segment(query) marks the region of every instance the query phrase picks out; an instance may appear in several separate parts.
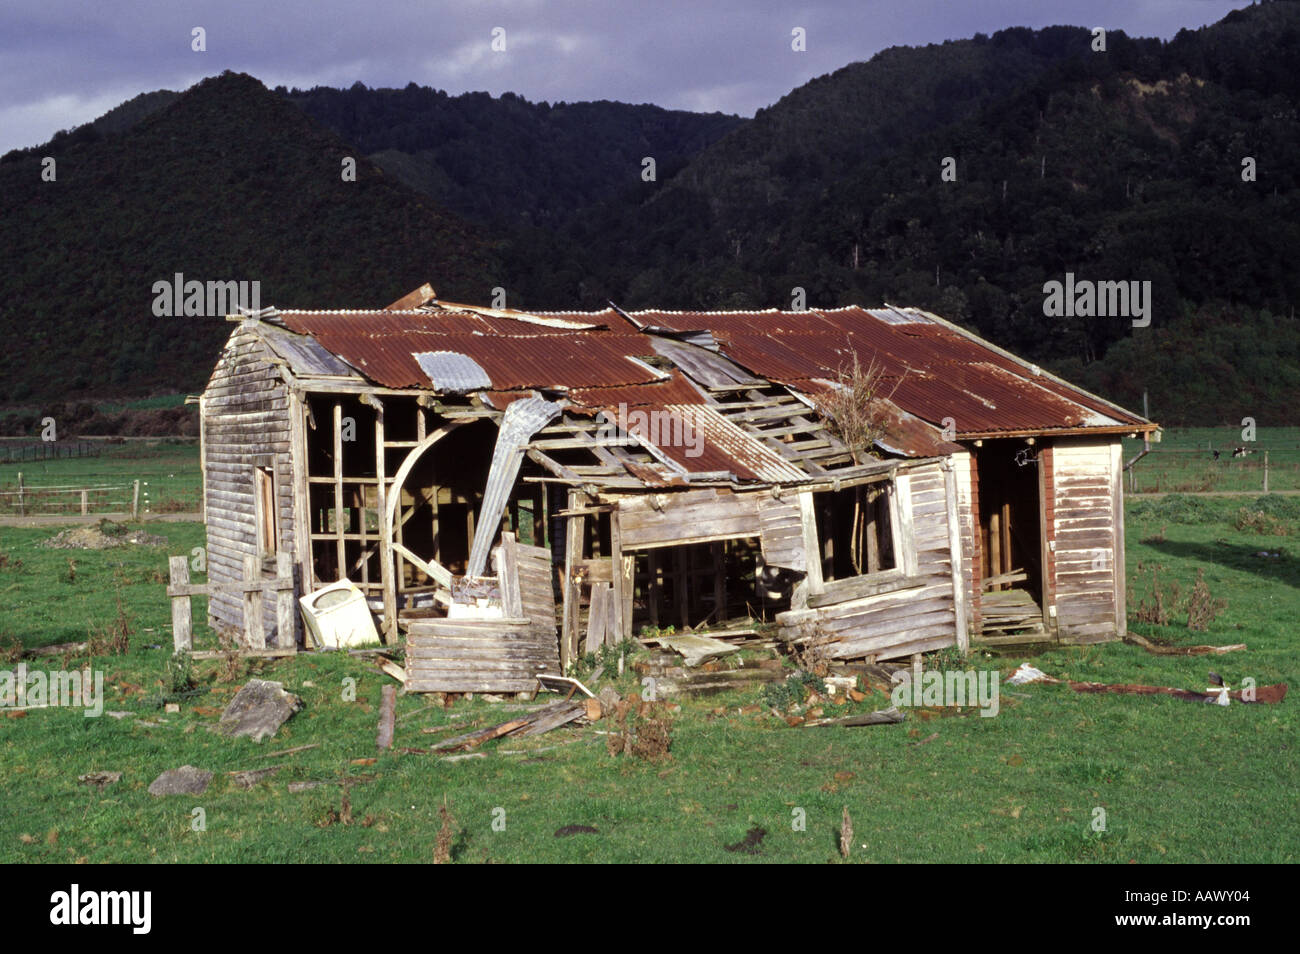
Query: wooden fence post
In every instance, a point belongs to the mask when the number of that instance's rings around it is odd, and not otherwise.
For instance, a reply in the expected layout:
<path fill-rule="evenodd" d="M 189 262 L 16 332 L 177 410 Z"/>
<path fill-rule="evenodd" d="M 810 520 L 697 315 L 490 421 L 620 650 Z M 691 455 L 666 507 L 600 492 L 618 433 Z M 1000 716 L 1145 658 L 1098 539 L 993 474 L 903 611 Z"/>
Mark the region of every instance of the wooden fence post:
<path fill-rule="evenodd" d="M 263 596 L 261 586 L 261 562 L 258 556 L 250 554 L 244 557 L 243 569 L 244 583 L 244 598 L 243 603 L 244 625 L 248 648 L 255 649 L 266 649 L 266 640 L 263 616 Z"/>
<path fill-rule="evenodd" d="M 137 522 L 139 515 L 140 479 L 135 479 L 133 483 L 133 490 L 131 508 L 131 519 Z"/>
<path fill-rule="evenodd" d="M 23 477 L 22 472 L 18 472 L 17 476 L 18 496 L 18 504 L 20 516 L 25 516 L 24 492 Z"/>
<path fill-rule="evenodd" d="M 88 490 L 83 488 L 80 492 L 80 497 L 81 515 L 87 515 L 88 511 Z"/>
<path fill-rule="evenodd" d="M 1268 495 L 1269 489 L 1269 452 L 1265 449 L 1264 454 L 1263 479 L 1263 493 Z"/>
<path fill-rule="evenodd" d="M 296 622 L 295 601 L 293 582 L 293 558 L 288 551 L 277 551 L 276 574 L 281 581 L 276 594 L 278 647 L 284 649 L 296 649 Z M 283 583 L 287 578 L 288 584 Z"/>
<path fill-rule="evenodd" d="M 192 650 L 192 619 L 191 596 L 187 591 L 185 595 L 172 595 L 172 621 L 175 653 Z M 187 586 L 189 582 L 188 564 L 185 556 L 173 556 L 169 558 L 170 580 L 172 585 L 178 587 Z"/>

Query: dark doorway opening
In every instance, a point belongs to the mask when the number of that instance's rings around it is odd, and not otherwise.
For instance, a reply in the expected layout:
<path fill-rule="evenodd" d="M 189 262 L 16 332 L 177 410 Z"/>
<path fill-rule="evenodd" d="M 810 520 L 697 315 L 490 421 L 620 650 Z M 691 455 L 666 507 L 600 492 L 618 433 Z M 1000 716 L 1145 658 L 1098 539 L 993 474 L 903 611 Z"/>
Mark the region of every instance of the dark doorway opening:
<path fill-rule="evenodd" d="M 975 450 L 979 487 L 979 519 L 981 539 L 983 589 L 994 592 L 1015 589 L 1026 591 L 1038 606 L 1042 605 L 1042 530 L 1040 516 L 1039 474 L 1036 448 L 1019 440 L 985 441 L 984 446 Z"/>

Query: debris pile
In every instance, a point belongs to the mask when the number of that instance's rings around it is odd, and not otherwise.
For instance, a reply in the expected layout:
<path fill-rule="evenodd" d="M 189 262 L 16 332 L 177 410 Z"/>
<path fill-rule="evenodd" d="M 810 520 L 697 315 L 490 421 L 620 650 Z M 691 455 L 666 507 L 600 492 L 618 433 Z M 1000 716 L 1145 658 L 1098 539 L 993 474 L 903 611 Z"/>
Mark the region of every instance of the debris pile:
<path fill-rule="evenodd" d="M 101 550 L 131 545 L 150 546 L 163 546 L 169 542 L 165 537 L 148 533 L 142 529 L 132 530 L 122 524 L 106 519 L 101 519 L 98 524 L 71 528 L 60 532 L 43 544 L 46 548 Z"/>

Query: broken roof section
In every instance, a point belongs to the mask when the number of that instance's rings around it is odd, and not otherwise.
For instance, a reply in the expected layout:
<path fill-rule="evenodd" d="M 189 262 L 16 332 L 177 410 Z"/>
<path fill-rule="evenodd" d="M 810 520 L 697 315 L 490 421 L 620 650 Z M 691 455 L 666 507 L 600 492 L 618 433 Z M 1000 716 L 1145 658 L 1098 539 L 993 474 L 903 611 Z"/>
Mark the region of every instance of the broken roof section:
<path fill-rule="evenodd" d="M 1045 434 L 1114 433 L 1153 430 L 1151 422 L 1052 376 L 931 313 L 911 308 L 680 312 L 659 310 L 531 313 L 439 302 L 422 288 L 383 310 L 273 312 L 263 317 L 270 344 L 295 372 L 310 377 L 357 374 L 382 387 L 472 395 L 498 411 L 519 397 L 541 395 L 564 400 L 567 440 L 596 451 L 606 475 L 615 468 L 622 478 L 668 486 L 703 479 L 775 483 L 824 478 L 863 468 L 817 412 L 818 402 L 857 361 L 880 368 L 882 435 L 876 446 L 889 454 L 913 458 L 941 456 L 960 449 L 944 433 L 957 439 Z M 598 430 L 622 413 L 621 428 L 634 452 L 602 438 Z M 588 474 L 557 465 L 561 479 L 578 480 Z M 631 409 L 642 412 L 636 421 L 626 421 Z M 658 421 L 656 432 L 640 421 Z"/>

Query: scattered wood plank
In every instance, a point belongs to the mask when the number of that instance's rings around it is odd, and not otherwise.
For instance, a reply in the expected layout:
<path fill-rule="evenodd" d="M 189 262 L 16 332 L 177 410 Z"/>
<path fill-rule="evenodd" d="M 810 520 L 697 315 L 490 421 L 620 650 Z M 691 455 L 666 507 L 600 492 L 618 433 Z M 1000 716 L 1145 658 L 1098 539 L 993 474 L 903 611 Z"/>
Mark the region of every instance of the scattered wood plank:
<path fill-rule="evenodd" d="M 1201 645 L 1191 646 L 1167 646 L 1156 644 L 1137 634 L 1127 633 L 1124 637 L 1124 642 L 1138 646 L 1155 655 L 1173 655 L 1188 656 L 1221 654 L 1240 650 L 1244 650 L 1248 647 L 1243 643 L 1220 646 Z"/>
<path fill-rule="evenodd" d="M 52 644 L 24 649 L 21 654 L 22 659 L 45 656 L 61 655 L 65 653 L 74 655 L 86 652 L 87 642 L 71 642 L 69 643 Z"/>
<path fill-rule="evenodd" d="M 536 679 L 542 689 L 557 692 L 564 691 L 571 695 L 573 688 L 580 689 L 588 698 L 595 698 L 595 694 L 578 680 L 573 678 L 550 674 L 539 674 Z"/>
<path fill-rule="evenodd" d="M 313 743 L 265 754 L 261 758 L 269 758 L 293 754 L 317 748 L 319 747 L 319 743 Z"/>
<path fill-rule="evenodd" d="M 395 722 L 396 688 L 391 685 L 384 685 L 381 690 L 380 716 L 377 737 L 377 747 L 382 750 L 391 748 L 393 741 Z"/>
<path fill-rule="evenodd" d="M 386 674 L 397 680 L 400 684 L 405 685 L 406 679 L 406 673 L 404 668 L 393 661 L 386 658 L 380 657 L 378 661 L 380 669 Z"/>
<path fill-rule="evenodd" d="M 585 702 L 560 701 L 502 723 L 442 741 L 434 745 L 430 751 L 452 751 L 472 748 L 494 739 L 517 733 L 524 735 L 538 735 L 587 716 L 587 708 Z"/>
<path fill-rule="evenodd" d="M 659 644 L 683 656 L 687 668 L 696 668 L 705 661 L 739 651 L 739 647 L 705 635 L 683 634 L 657 638 Z"/>
<path fill-rule="evenodd" d="M 906 716 L 895 707 L 890 708 L 869 713 L 838 717 L 807 720 L 801 724 L 806 727 L 831 725 L 838 726 L 861 726 L 902 723 Z"/>

